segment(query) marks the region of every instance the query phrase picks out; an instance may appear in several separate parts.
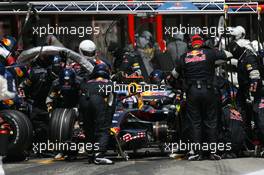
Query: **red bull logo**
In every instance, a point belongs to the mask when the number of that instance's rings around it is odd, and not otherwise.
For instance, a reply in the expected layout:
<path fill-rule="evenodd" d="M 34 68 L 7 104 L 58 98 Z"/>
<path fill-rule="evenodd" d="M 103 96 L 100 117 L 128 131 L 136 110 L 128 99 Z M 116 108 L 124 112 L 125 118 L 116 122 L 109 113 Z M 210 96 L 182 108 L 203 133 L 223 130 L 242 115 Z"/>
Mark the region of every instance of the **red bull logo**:
<path fill-rule="evenodd" d="M 16 74 L 20 77 L 22 77 L 24 74 L 22 70 L 18 67 L 15 68 Z"/>
<path fill-rule="evenodd" d="M 1 102 L 5 105 L 10 106 L 14 105 L 14 101 L 11 99 L 6 99 L 8 100 L 4 100 Z"/>
<path fill-rule="evenodd" d="M 2 43 L 6 46 L 10 46 L 12 42 L 10 42 L 12 41 L 7 38 L 3 38 L 2 41 Z"/>
<path fill-rule="evenodd" d="M 205 61 L 206 60 L 206 56 L 207 55 L 203 54 L 203 51 L 195 50 L 194 50 L 188 53 L 187 54 L 187 58 L 186 56 L 185 61 L 186 63 L 197 62 Z"/>

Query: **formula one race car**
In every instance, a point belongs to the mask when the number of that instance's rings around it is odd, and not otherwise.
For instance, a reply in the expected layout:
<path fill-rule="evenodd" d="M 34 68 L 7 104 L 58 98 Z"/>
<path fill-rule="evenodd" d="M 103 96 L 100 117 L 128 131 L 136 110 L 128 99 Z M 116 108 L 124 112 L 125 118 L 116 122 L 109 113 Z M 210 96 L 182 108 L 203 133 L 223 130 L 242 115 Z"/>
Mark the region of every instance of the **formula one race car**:
<path fill-rule="evenodd" d="M 146 91 L 141 93 L 137 95 L 123 97 L 122 94 L 119 94 L 119 103 L 117 106 L 116 111 L 113 117 L 112 123 L 112 127 L 111 132 L 119 139 L 122 149 L 136 150 L 144 147 L 148 147 L 157 146 L 164 152 L 163 147 L 165 142 L 172 142 L 179 138 L 179 115 L 176 115 L 177 110 L 176 105 L 176 97 L 175 93 L 170 90 L 164 90 L 154 91 Z"/>
<path fill-rule="evenodd" d="M 136 86 L 142 86 L 142 88 L 148 88 L 149 90 L 140 92 L 138 93 L 130 94 L 126 91 L 121 90 L 116 92 L 117 96 L 116 101 L 116 109 L 112 121 L 112 126 L 110 130 L 111 140 L 109 145 L 110 149 L 115 150 L 124 158 L 128 158 L 124 150 L 131 150 L 136 151 L 137 149 L 144 148 L 157 147 L 162 151 L 164 151 L 165 142 L 174 142 L 179 139 L 180 131 L 180 118 L 179 111 L 181 103 L 179 97 L 170 89 L 159 89 L 157 85 L 153 85 L 141 84 L 143 85 L 136 84 Z M 84 141 L 85 137 L 89 136 L 89 133 L 84 133 L 82 119 L 79 117 L 77 108 L 73 109 L 54 109 L 51 114 L 50 127 L 50 137 L 52 141 L 67 142 L 77 142 Z M 132 87 L 130 83 L 128 87 Z"/>

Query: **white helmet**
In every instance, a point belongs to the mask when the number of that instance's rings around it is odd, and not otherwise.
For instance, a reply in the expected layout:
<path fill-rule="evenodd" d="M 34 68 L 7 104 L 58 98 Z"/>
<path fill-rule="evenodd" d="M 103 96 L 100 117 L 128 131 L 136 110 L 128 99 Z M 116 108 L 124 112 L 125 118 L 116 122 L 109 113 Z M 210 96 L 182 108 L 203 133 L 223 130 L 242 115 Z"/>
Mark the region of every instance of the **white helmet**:
<path fill-rule="evenodd" d="M 93 57 L 95 56 L 96 48 L 96 46 L 94 42 L 90 40 L 84 40 L 80 43 L 79 48 L 79 52 L 82 56 Z"/>
<path fill-rule="evenodd" d="M 237 27 L 231 28 L 230 33 L 231 35 L 235 37 L 235 40 L 244 39 L 246 34 L 244 27 L 240 26 L 235 26 Z"/>

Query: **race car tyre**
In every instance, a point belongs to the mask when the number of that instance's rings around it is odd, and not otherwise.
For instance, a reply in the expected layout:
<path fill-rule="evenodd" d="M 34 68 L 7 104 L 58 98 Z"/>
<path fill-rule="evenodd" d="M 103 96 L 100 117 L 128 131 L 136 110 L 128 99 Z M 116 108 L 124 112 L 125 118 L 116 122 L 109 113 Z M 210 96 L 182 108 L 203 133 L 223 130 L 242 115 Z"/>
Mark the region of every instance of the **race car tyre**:
<path fill-rule="evenodd" d="M 62 142 L 71 141 L 72 137 L 73 130 L 75 122 L 77 121 L 77 117 L 75 109 L 57 108 L 51 114 L 51 118 L 49 126 L 49 132 L 51 141 L 56 142 Z"/>
<path fill-rule="evenodd" d="M 23 113 L 15 110 L 2 110 L 0 113 L 1 117 L 10 125 L 10 131 L 8 148 L 7 157 L 8 160 L 21 160 L 25 159 L 28 150 L 32 144 L 33 132 L 33 128 L 31 123 L 27 116 Z"/>

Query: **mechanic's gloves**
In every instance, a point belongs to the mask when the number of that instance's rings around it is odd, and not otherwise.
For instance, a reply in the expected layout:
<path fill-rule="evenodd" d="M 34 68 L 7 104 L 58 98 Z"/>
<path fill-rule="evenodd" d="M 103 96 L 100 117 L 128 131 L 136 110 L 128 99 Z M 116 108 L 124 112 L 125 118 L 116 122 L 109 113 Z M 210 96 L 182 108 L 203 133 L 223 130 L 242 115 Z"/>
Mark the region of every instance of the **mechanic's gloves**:
<path fill-rule="evenodd" d="M 174 82 L 175 79 L 174 78 L 172 75 L 168 75 L 165 79 L 165 83 L 172 86 Z"/>
<path fill-rule="evenodd" d="M 229 59 L 233 58 L 233 54 L 230 52 L 226 50 L 223 50 L 227 58 Z"/>
<path fill-rule="evenodd" d="M 22 98 L 23 98 L 27 97 L 25 95 L 25 93 L 23 89 L 23 88 L 18 87 L 17 92 L 18 90 L 18 96 Z"/>
<path fill-rule="evenodd" d="M 50 103 L 48 103 L 47 106 L 47 111 L 50 112 L 53 110 L 52 104 Z"/>
<path fill-rule="evenodd" d="M 259 70 L 255 69 L 254 70 L 251 64 L 248 64 L 247 66 L 247 70 L 250 71 L 249 74 L 250 82 L 250 86 L 249 91 L 252 92 L 256 92 L 259 80 L 261 79 Z"/>
<path fill-rule="evenodd" d="M 252 79 L 250 84 L 249 91 L 252 92 L 256 92 L 258 84 L 258 81 L 260 80 L 256 79 Z"/>
<path fill-rule="evenodd" d="M 177 79 L 171 74 L 172 75 L 168 75 L 165 80 L 165 83 L 170 86 L 174 89 L 182 89 L 183 88 L 183 84 L 182 84 L 181 80 Z"/>
<path fill-rule="evenodd" d="M 124 76 L 125 78 L 125 73 L 122 71 L 121 71 L 117 72 L 117 73 L 112 75 L 111 78 L 111 80 L 116 81 L 120 81 Z"/>

